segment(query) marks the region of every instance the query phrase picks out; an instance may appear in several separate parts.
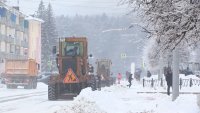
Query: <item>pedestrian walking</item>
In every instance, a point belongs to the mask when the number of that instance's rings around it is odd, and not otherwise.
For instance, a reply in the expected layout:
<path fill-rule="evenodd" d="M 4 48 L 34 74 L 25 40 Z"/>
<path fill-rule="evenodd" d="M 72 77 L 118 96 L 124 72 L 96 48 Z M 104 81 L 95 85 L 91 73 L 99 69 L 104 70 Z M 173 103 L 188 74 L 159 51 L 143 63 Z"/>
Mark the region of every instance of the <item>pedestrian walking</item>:
<path fill-rule="evenodd" d="M 149 70 L 147 72 L 147 77 L 151 77 L 151 74 Z"/>
<path fill-rule="evenodd" d="M 118 83 L 119 85 L 122 78 L 121 72 L 120 74 L 119 72 L 117 77 L 118 81 Z"/>
<path fill-rule="evenodd" d="M 167 84 L 167 94 L 170 95 L 170 87 L 172 87 L 172 72 L 171 67 L 165 67 L 164 69 L 164 73 Z"/>
<path fill-rule="evenodd" d="M 132 79 L 132 74 L 130 72 L 128 79 L 129 85 L 126 85 L 130 88 L 131 87 L 133 78 Z"/>

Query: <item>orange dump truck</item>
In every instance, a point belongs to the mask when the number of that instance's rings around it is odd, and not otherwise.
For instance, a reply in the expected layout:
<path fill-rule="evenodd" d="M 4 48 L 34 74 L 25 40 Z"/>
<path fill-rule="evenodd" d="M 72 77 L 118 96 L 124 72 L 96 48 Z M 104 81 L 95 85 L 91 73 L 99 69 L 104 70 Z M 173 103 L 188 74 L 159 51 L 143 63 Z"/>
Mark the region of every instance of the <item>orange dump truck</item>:
<path fill-rule="evenodd" d="M 31 59 L 25 59 L 21 60 L 17 59 L 7 59 L 5 65 L 5 72 L 4 74 L 6 82 L 7 88 L 17 88 L 19 86 L 24 86 L 25 89 L 35 89 L 37 86 L 37 80 L 38 70 L 38 66 L 35 60 Z"/>

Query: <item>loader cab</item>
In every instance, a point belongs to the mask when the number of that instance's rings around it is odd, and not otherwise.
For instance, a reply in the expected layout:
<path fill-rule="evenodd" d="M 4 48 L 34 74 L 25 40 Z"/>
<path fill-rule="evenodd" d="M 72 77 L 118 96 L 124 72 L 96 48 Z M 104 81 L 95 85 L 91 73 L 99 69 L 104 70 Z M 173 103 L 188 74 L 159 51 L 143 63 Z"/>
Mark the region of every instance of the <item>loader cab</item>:
<path fill-rule="evenodd" d="M 62 42 L 62 57 L 79 57 L 77 56 L 82 57 L 83 57 L 83 42 Z"/>
<path fill-rule="evenodd" d="M 69 69 L 73 69 L 72 70 L 76 75 L 77 77 L 84 76 L 86 74 L 87 66 L 87 39 L 85 38 L 65 38 L 64 40 L 60 40 L 59 45 L 58 65 L 58 66 L 61 77 L 63 78 L 65 76 Z"/>

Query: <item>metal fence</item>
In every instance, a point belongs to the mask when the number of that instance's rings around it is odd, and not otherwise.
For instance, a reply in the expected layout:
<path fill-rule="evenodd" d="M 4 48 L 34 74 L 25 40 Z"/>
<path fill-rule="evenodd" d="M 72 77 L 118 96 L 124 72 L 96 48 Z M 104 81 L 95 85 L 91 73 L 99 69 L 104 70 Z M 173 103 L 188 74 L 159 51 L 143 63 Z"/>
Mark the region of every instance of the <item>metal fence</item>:
<path fill-rule="evenodd" d="M 161 78 L 162 79 L 155 79 L 151 78 L 153 79 L 143 79 L 143 87 L 162 87 L 166 86 L 166 80 Z M 180 89 L 183 87 L 189 87 L 196 86 L 200 86 L 200 80 L 198 79 L 191 79 L 193 78 L 188 79 L 184 79 L 180 78 L 179 83 Z"/>

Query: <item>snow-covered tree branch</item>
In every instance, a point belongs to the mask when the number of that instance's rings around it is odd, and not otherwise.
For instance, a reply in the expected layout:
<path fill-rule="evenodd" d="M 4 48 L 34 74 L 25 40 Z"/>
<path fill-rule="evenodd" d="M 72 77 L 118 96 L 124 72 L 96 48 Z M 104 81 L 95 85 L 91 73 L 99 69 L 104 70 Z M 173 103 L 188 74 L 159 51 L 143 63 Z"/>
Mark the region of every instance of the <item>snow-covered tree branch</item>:
<path fill-rule="evenodd" d="M 149 31 L 151 38 L 155 38 L 157 45 L 156 49 L 152 49 L 155 51 L 151 51 L 151 55 L 154 59 L 167 51 L 171 51 L 178 47 L 180 48 L 195 47 L 197 43 L 200 39 L 199 34 L 200 36 L 200 2 L 197 0 L 123 0 L 122 3 L 124 4 L 128 4 L 135 11 L 136 9 L 141 12 L 143 13 L 139 13 L 143 16 L 144 21 L 148 23 L 146 26 Z"/>

